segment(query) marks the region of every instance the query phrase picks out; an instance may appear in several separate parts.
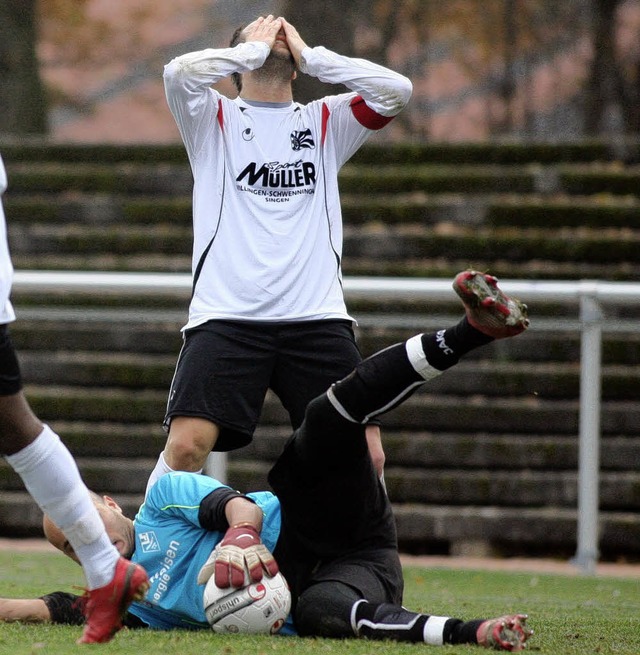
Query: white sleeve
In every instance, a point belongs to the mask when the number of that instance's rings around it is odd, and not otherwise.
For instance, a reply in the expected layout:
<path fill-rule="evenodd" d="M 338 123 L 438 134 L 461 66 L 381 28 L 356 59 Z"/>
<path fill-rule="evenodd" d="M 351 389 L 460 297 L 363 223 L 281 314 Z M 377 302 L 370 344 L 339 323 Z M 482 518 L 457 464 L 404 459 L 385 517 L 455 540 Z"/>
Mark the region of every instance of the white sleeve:
<path fill-rule="evenodd" d="M 211 115 L 217 113 L 217 94 L 212 91 L 210 87 L 235 72 L 242 73 L 261 67 L 271 50 L 265 42 L 251 41 L 239 44 L 233 48 L 215 49 L 207 49 L 182 55 L 174 59 L 165 66 L 163 76 L 167 101 L 188 150 L 196 145 L 209 127 Z"/>
<path fill-rule="evenodd" d="M 15 314 L 10 299 L 11 288 L 13 276 L 13 268 L 8 247 L 6 223 L 2 203 L 2 197 L 7 185 L 7 177 L 2 159 L 0 156 L 0 324 L 5 324 L 15 320 Z"/>
<path fill-rule="evenodd" d="M 352 58 L 337 54 L 321 46 L 312 48 L 307 47 L 301 52 L 300 70 L 326 83 L 340 83 L 360 95 L 371 109 L 382 116 L 389 117 L 397 115 L 408 103 L 412 93 L 412 83 L 408 78 L 387 68 L 360 58 Z"/>
<path fill-rule="evenodd" d="M 207 49 L 190 53 L 177 57 L 165 66 L 164 75 L 165 83 L 193 89 L 204 86 L 210 86 L 236 72 L 241 73 L 256 69 L 262 66 L 270 51 L 269 47 L 266 43 L 258 41 L 242 42 L 233 48 L 215 49 Z"/>

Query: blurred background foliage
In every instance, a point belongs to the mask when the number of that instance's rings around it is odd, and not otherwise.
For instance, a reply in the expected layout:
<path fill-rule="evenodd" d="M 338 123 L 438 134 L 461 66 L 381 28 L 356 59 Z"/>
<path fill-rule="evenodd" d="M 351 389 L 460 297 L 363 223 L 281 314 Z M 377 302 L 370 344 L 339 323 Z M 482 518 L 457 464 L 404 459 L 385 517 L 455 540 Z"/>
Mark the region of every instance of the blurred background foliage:
<path fill-rule="evenodd" d="M 0 0 L 0 65 L 3 71 L 0 105 L 3 109 L 0 133 L 5 135 L 44 134 L 58 140 L 178 141 L 162 97 L 161 66 L 175 55 L 207 46 L 225 46 L 234 27 L 262 13 L 273 12 L 287 16 L 310 45 L 321 44 L 343 54 L 365 57 L 401 71 L 413 80 L 415 92 L 411 104 L 383 138 L 398 141 L 473 141 L 509 138 L 555 140 L 591 136 L 637 134 L 640 130 L 640 0 L 447 0 L 325 0 L 316 3 L 299 0 L 173 0 L 170 4 L 149 0 Z M 334 90 L 302 75 L 296 84 L 296 100 L 305 101 Z"/>

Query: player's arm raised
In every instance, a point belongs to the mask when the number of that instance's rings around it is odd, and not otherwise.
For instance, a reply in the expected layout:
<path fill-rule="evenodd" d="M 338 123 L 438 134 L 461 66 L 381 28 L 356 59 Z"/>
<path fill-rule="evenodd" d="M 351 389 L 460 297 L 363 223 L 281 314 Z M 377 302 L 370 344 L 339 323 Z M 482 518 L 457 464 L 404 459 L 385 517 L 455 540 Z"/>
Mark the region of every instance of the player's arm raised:
<path fill-rule="evenodd" d="M 370 109 L 385 120 L 381 121 L 370 116 L 359 115 L 357 119 L 371 129 L 379 129 L 400 112 L 408 103 L 412 94 L 413 87 L 409 78 L 388 68 L 363 59 L 344 56 L 322 47 L 308 47 L 295 28 L 282 17 L 282 24 L 289 48 L 300 71 L 317 78 L 324 83 L 343 84 L 352 91 L 357 92 Z"/>

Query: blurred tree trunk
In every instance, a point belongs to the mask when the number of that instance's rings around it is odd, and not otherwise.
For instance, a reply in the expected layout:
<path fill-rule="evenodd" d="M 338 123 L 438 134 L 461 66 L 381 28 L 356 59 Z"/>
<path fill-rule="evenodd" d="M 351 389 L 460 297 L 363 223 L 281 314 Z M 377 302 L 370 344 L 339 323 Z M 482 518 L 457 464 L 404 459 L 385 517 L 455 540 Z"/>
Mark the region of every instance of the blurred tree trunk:
<path fill-rule="evenodd" d="M 36 51 L 36 0 L 5 0 L 0 2 L 0 71 L 2 71 L 2 82 L 0 86 L 0 104 L 2 108 L 0 132 L 6 134 L 42 134 L 47 132 L 46 100 L 40 77 Z"/>
<path fill-rule="evenodd" d="M 505 109 L 502 124 L 497 126 L 498 133 L 509 134 L 514 130 L 513 109 L 513 102 L 517 87 L 516 62 L 517 53 L 518 29 L 516 19 L 516 0 L 504 0 L 503 11 L 504 47 L 504 72 L 500 92 Z"/>
<path fill-rule="evenodd" d="M 585 106 L 585 129 L 587 134 L 596 135 L 602 132 L 616 127 L 617 117 L 622 110 L 622 90 L 623 86 L 620 69 L 616 61 L 615 46 L 615 17 L 620 0 L 593 0 L 593 39 L 594 57 L 590 75 L 587 85 L 587 94 Z"/>
<path fill-rule="evenodd" d="M 312 47 L 321 45 L 340 54 L 354 56 L 354 38 L 357 22 L 358 2 L 339 0 L 329 0 L 304 2 L 300 0 L 284 0 L 282 14 L 298 31 L 305 42 Z M 326 84 L 308 75 L 300 74 L 294 85 L 294 94 L 297 101 L 304 103 L 331 94 L 345 92 L 344 86 Z"/>

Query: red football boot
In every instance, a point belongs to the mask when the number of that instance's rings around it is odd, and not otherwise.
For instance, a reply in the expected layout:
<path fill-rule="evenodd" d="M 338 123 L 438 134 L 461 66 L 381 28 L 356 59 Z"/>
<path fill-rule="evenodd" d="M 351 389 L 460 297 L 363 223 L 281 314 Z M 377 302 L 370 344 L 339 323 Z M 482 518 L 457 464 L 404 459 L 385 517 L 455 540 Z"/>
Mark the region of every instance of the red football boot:
<path fill-rule="evenodd" d="M 149 588 L 149 582 L 147 574 L 143 567 L 121 557 L 116 564 L 114 577 L 111 582 L 102 587 L 87 591 L 84 611 L 86 622 L 82 636 L 77 643 L 99 643 L 108 642 L 122 627 L 123 618 L 129 606 L 133 601 L 142 599 Z"/>

